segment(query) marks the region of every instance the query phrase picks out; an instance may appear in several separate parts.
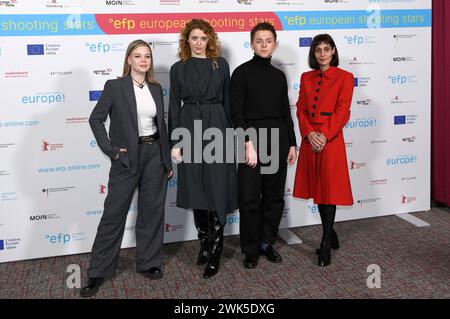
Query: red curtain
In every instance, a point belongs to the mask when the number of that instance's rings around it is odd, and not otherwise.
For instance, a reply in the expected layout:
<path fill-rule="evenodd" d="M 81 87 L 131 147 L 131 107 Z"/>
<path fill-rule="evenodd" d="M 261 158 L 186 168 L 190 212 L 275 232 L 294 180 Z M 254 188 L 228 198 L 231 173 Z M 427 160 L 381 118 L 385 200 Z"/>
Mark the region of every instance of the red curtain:
<path fill-rule="evenodd" d="M 438 202 L 450 206 L 450 20 L 450 1 L 446 0 L 433 0 L 432 39 L 432 55 L 433 59 L 432 64 L 432 140 L 431 151 L 432 149 L 431 164 L 432 169 L 431 176 L 431 190 L 432 198 Z"/>

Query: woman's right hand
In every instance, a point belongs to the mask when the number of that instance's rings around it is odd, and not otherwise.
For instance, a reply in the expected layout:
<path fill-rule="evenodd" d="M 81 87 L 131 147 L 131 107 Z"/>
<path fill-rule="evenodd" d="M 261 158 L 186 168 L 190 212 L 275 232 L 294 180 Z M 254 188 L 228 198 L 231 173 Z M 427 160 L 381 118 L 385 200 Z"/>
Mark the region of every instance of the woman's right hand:
<path fill-rule="evenodd" d="M 181 149 L 177 148 L 173 148 L 171 151 L 171 156 L 173 161 L 178 164 L 182 162 Z"/>
<path fill-rule="evenodd" d="M 313 149 L 320 149 L 324 146 L 323 139 L 322 140 L 321 135 L 319 132 L 313 131 L 308 134 L 308 139 L 312 145 Z"/>

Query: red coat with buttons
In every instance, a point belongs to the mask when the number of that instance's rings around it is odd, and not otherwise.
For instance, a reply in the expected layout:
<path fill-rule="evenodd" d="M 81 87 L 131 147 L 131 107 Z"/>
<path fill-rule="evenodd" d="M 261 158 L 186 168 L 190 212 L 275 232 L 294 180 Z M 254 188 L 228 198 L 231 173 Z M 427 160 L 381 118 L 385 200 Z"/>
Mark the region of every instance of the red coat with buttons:
<path fill-rule="evenodd" d="M 295 197 L 306 199 L 312 198 L 316 204 L 347 205 L 353 205 L 352 193 L 348 170 L 348 165 L 343 134 L 343 129 L 350 117 L 350 109 L 354 86 L 354 78 L 352 74 L 336 67 L 330 67 L 323 74 L 319 69 L 303 73 L 301 77 L 299 98 L 297 104 L 297 114 L 302 140 L 296 173 L 293 195 Z M 313 152 L 312 147 L 307 137 L 311 131 L 318 131 L 324 134 L 328 142 L 320 153 Z"/>

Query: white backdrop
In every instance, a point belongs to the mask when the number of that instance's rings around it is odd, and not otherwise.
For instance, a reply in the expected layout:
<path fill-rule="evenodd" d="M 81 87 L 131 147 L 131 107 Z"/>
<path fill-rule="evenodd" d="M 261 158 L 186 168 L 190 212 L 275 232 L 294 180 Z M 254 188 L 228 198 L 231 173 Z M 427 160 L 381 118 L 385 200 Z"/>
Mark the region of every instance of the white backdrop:
<path fill-rule="evenodd" d="M 341 67 L 353 73 L 356 78 L 351 118 L 345 130 L 348 158 L 355 205 L 350 208 L 338 207 L 337 221 L 429 210 L 430 186 L 431 5 L 431 0 L 378 1 L 256 0 L 166 0 L 153 1 L 135 0 L 109 1 L 39 0 L 7 0 L 0 3 L 0 262 L 86 252 L 90 251 L 107 192 L 109 160 L 97 147 L 87 121 L 106 80 L 121 75 L 124 52 L 128 43 L 139 37 L 152 43 L 158 79 L 163 85 L 167 110 L 169 86 L 168 75 L 170 67 L 176 60 L 178 33 L 184 22 L 194 17 L 209 19 L 218 32 L 224 55 L 230 63 L 231 70 L 253 56 L 249 43 L 249 30 L 258 21 L 266 20 L 275 24 L 279 37 L 279 47 L 274 55 L 273 64 L 286 72 L 290 88 L 289 93 L 296 133 L 299 137 L 295 109 L 301 73 L 308 70 L 307 59 L 311 38 L 318 33 L 331 33 L 340 52 Z M 175 207 L 176 174 L 169 184 L 166 208 L 165 242 L 183 241 L 196 238 L 192 214 Z M 281 228 L 315 224 L 320 222 L 317 207 L 311 202 L 292 198 L 295 166 L 289 169 L 286 187 L 286 206 Z M 129 212 L 123 247 L 134 247 L 134 226 L 137 206 L 134 200 Z M 239 215 L 237 211 L 227 217 L 226 234 L 237 234 L 239 230 Z"/>

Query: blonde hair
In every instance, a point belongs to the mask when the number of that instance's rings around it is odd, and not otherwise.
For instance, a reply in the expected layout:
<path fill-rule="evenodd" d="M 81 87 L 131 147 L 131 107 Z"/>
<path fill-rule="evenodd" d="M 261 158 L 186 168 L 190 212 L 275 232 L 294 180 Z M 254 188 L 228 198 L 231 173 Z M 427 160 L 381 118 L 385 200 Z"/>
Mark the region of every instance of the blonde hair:
<path fill-rule="evenodd" d="M 145 77 L 146 81 L 147 81 L 153 84 L 157 84 L 158 83 L 155 78 L 154 76 L 154 72 L 153 65 L 154 67 L 153 59 L 152 50 L 149 44 L 149 43 L 139 39 L 140 40 L 135 40 L 130 43 L 126 51 L 123 68 L 123 72 L 122 76 L 124 77 L 129 75 L 131 71 L 131 67 L 127 60 L 128 60 L 128 58 L 135 49 L 141 46 L 145 46 L 145 47 L 149 48 L 151 61 L 149 70 L 146 73 Z"/>
<path fill-rule="evenodd" d="M 207 21 L 200 19 L 193 19 L 188 22 L 181 32 L 179 42 L 179 50 L 178 55 L 183 62 L 187 61 L 191 56 L 191 49 L 188 42 L 189 36 L 193 29 L 200 29 L 206 34 L 208 38 L 208 42 L 206 48 L 206 57 L 211 59 L 216 60 L 220 57 L 220 47 L 217 35 L 213 28 Z"/>

